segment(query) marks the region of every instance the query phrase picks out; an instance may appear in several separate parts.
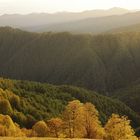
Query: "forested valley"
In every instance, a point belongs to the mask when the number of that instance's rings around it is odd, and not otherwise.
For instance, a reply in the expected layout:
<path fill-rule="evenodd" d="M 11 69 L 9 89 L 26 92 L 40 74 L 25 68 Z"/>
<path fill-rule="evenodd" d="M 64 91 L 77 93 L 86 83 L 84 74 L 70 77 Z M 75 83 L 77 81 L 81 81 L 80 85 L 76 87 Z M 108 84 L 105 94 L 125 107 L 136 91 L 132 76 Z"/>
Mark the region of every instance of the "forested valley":
<path fill-rule="evenodd" d="M 0 136 L 16 136 L 39 137 L 55 137 L 88 138 L 93 138 L 111 140 L 117 140 L 121 138 L 137 139 L 136 136 L 140 136 L 140 77 L 140 33 L 135 31 L 133 32 L 111 32 L 104 34 L 95 35 L 87 34 L 72 34 L 67 32 L 57 33 L 47 32 L 49 33 L 32 33 L 9 27 L 0 27 L 0 110 Z M 117 130 L 127 130 L 123 134 L 118 132 Z M 75 113 L 73 117 L 69 116 L 73 112 Z M 90 122 L 87 127 L 85 121 Z M 71 121 L 73 123 L 68 126 L 68 125 Z"/>

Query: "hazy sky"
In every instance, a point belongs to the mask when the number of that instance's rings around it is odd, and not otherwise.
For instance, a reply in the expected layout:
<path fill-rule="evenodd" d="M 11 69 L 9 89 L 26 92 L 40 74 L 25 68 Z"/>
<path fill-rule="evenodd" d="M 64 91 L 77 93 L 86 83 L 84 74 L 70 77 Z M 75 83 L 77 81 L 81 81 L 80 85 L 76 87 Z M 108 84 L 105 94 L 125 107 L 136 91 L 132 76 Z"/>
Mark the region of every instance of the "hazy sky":
<path fill-rule="evenodd" d="M 61 11 L 71 11 L 75 12 L 87 10 L 96 9 L 108 9 L 112 7 L 120 7 L 130 9 L 140 9 L 140 0 L 0 0 L 0 14 L 5 14 L 5 13 L 9 14 L 14 13 L 18 13 L 25 14 L 35 12 L 47 12 L 51 13 Z"/>

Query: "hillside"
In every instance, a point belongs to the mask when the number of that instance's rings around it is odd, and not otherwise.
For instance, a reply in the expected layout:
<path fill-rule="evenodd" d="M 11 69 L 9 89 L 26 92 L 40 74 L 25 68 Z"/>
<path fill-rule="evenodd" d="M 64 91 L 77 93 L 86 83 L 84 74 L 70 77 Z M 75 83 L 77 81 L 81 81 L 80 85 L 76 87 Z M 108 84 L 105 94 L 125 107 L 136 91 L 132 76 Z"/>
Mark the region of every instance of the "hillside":
<path fill-rule="evenodd" d="M 116 100 L 116 98 L 122 101 L 130 107 L 136 112 L 140 114 L 140 107 L 139 109 L 140 103 L 140 84 L 136 83 L 138 84 L 132 84 L 131 86 L 115 91 L 112 95 Z"/>
<path fill-rule="evenodd" d="M 91 35 L 74 35 L 67 33 L 46 33 L 42 34 L 32 33 L 25 32 L 17 29 L 14 29 L 7 27 L 3 28 L 0 28 L 0 57 L 1 55 L 0 64 L 0 76 L 5 77 L 18 79 L 25 80 L 29 80 L 43 82 L 47 82 L 53 84 L 66 84 L 78 86 L 83 87 L 94 90 L 107 95 L 111 92 L 124 87 L 131 85 L 131 83 L 139 79 L 140 75 L 140 37 L 140 33 L 127 33 L 99 35 L 95 36 Z"/>
<path fill-rule="evenodd" d="M 43 84 L 35 82 L 24 81 L 20 81 L 5 79 L 0 78 L 0 114 L 7 114 L 11 116 L 13 120 L 19 124 L 23 127 L 31 128 L 32 126 L 37 120 L 48 119 L 52 117 L 58 116 L 63 110 L 65 105 L 70 101 L 77 99 L 84 103 L 86 102 L 90 102 L 95 104 L 95 105 L 99 111 L 100 115 L 100 119 L 102 120 L 102 123 L 105 123 L 109 116 L 113 113 L 115 113 L 123 115 L 127 115 L 132 121 L 132 123 L 134 127 L 138 127 L 140 124 L 140 117 L 133 111 L 128 107 L 121 102 L 117 100 L 114 100 L 108 97 L 102 96 L 98 94 L 95 92 L 76 87 L 63 85 L 64 86 L 56 86 L 47 84 Z M 3 108 L 4 105 L 4 110 Z"/>

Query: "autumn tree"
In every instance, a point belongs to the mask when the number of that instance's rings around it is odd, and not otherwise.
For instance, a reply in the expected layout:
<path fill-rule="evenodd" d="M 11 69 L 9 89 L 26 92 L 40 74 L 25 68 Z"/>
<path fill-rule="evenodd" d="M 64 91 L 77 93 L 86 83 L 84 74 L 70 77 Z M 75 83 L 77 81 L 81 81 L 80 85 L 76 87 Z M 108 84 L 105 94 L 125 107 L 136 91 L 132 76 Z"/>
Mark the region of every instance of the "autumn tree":
<path fill-rule="evenodd" d="M 10 117 L 11 116 L 5 115 L 1 115 L 0 113 L 0 127 L 1 129 L 0 136 L 16 136 L 16 127 L 14 123 Z"/>
<path fill-rule="evenodd" d="M 20 109 L 20 100 L 19 96 L 13 94 L 10 98 L 9 101 L 10 99 L 10 103 L 13 108 Z"/>
<path fill-rule="evenodd" d="M 47 123 L 49 128 L 50 133 L 54 136 L 58 138 L 62 132 L 62 129 L 63 123 L 62 119 L 58 118 L 54 118 L 50 119 Z"/>
<path fill-rule="evenodd" d="M 37 135 L 37 133 L 31 129 L 23 128 L 21 130 L 25 135 L 27 137 L 36 137 Z"/>
<path fill-rule="evenodd" d="M 133 140 L 137 139 L 134 135 L 134 131 L 130 125 L 130 120 L 128 120 L 128 118 L 124 116 L 120 116 L 115 114 L 112 114 L 111 118 L 110 118 L 105 126 L 105 130 L 106 134 L 105 139 L 108 140 L 116 140 L 125 139 L 129 139 Z"/>
<path fill-rule="evenodd" d="M 103 137 L 105 133 L 103 127 L 101 126 L 101 122 L 99 120 L 99 114 L 94 105 L 90 103 L 87 103 L 83 105 L 83 126 L 86 132 L 85 133 L 85 137 L 88 138 L 92 138 L 99 139 L 103 138 Z"/>
<path fill-rule="evenodd" d="M 0 136 L 6 136 L 5 128 L 6 127 L 0 124 Z"/>
<path fill-rule="evenodd" d="M 43 121 L 40 121 L 38 122 L 34 125 L 32 129 L 34 131 L 33 134 L 35 132 L 37 137 L 46 137 L 48 132 L 48 128 L 47 124 Z"/>
<path fill-rule="evenodd" d="M 11 115 L 13 112 L 10 102 L 6 99 L 0 99 L 0 113 L 6 115 Z"/>
<path fill-rule="evenodd" d="M 18 137 L 23 137 L 27 135 L 22 131 L 22 130 L 19 125 L 20 124 L 15 123 L 15 128 L 16 132 L 15 136 Z"/>
<path fill-rule="evenodd" d="M 76 100 L 69 102 L 65 109 L 64 114 L 63 112 L 63 116 L 66 128 L 67 132 L 66 130 L 67 137 L 71 138 L 80 137 L 79 135 L 80 133 L 80 128 L 81 128 L 80 126 L 82 125 L 80 121 L 81 113 L 82 105 L 83 105 L 80 101 Z"/>

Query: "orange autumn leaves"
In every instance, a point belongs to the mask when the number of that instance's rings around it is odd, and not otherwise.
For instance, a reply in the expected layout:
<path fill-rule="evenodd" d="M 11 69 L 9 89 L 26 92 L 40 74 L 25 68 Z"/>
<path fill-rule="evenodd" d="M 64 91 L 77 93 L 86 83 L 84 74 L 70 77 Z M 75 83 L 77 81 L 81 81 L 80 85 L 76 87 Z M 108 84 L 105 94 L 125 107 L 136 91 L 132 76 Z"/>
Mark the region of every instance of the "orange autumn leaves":
<path fill-rule="evenodd" d="M 94 138 L 102 138 L 104 134 L 104 132 L 100 122 L 98 118 L 98 112 L 95 108 L 95 106 L 90 103 L 83 104 L 79 102 L 81 101 L 76 100 L 76 101 L 69 102 L 69 104 L 67 105 L 63 115 L 66 127 L 67 132 L 67 136 L 71 138 L 79 137 Z"/>
<path fill-rule="evenodd" d="M 101 139 L 110 140 L 129 139 L 133 140 L 137 139 L 134 135 L 134 131 L 130 125 L 130 121 L 126 118 L 128 117 L 122 116 L 122 117 L 116 114 L 113 114 L 108 121 L 104 127 L 102 125 L 99 119 L 99 114 L 97 110 L 94 105 L 90 103 L 86 103 L 84 104 L 77 100 L 76 100 L 69 102 L 64 111 L 59 117 L 55 118 L 51 118 L 50 120 L 37 122 L 32 128 L 31 130 L 26 129 L 19 129 L 13 122 L 13 127 L 10 127 L 6 124 L 9 123 L 13 120 L 10 120 L 10 122 L 6 122 L 5 124 L 1 123 L 4 121 L 0 121 L 0 128 L 3 126 L 3 128 L 7 128 L 7 130 L 12 132 L 18 131 L 20 130 L 22 136 L 24 135 L 30 137 L 54 137 L 58 138 L 59 137 L 78 138 Z M 2 132 L 1 130 L 3 129 L 0 129 L 0 136 Z"/>

